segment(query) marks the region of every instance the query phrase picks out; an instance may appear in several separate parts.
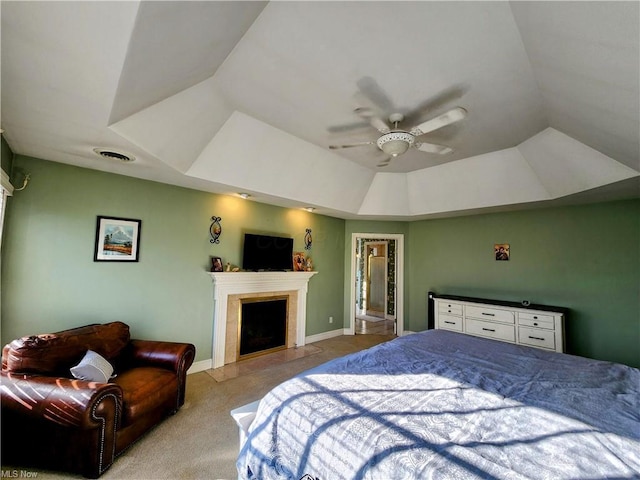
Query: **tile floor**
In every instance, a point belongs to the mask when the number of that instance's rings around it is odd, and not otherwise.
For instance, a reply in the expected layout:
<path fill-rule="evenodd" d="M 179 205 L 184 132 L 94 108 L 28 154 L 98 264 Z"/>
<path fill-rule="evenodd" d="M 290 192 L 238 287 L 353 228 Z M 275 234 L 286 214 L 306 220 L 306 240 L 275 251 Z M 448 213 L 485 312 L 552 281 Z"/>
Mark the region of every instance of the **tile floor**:
<path fill-rule="evenodd" d="M 355 323 L 355 331 L 356 335 L 363 334 L 367 334 L 390 335 L 394 334 L 395 321 L 391 320 L 383 320 L 373 321 L 367 320 L 365 316 L 358 318 L 357 316 Z"/>
<path fill-rule="evenodd" d="M 291 348 L 232 363 L 218 368 L 206 370 L 206 373 L 213 377 L 218 383 L 229 379 L 234 378 L 274 365 L 280 364 L 321 352 L 322 349 L 312 344 L 301 347 Z"/>
<path fill-rule="evenodd" d="M 221 382 L 248 374 L 271 366 L 280 364 L 319 353 L 323 351 L 323 349 L 313 344 L 309 344 L 302 347 L 287 349 L 240 361 L 214 369 L 204 371 L 217 382 Z M 391 320 L 368 320 L 365 316 L 356 319 L 355 328 L 356 335 L 376 335 L 393 336 L 395 322 Z"/>

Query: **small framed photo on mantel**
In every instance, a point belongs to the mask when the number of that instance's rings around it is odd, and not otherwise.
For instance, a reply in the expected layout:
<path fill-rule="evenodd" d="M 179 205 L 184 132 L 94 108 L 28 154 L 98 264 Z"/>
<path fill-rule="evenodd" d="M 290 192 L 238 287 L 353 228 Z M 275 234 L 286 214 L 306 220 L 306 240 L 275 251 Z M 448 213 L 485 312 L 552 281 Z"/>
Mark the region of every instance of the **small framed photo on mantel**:
<path fill-rule="evenodd" d="M 305 255 L 303 252 L 295 252 L 293 255 L 293 271 L 304 271 L 306 262 Z"/>
<path fill-rule="evenodd" d="M 222 260 L 220 257 L 211 257 L 211 272 L 223 272 L 224 270 Z"/>
<path fill-rule="evenodd" d="M 98 216 L 96 230 L 94 258 L 94 262 L 139 262 L 139 257 L 140 236 L 141 230 L 141 220 L 114 217 Z"/>

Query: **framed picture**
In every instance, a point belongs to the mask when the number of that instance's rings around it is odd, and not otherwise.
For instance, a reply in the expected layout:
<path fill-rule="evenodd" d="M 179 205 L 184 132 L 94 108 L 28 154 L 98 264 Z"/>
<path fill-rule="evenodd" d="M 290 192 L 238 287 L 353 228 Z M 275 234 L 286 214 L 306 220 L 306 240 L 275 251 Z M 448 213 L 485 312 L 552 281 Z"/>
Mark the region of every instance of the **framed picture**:
<path fill-rule="evenodd" d="M 305 254 L 302 252 L 295 252 L 293 255 L 293 270 L 296 271 L 305 271 L 305 266 L 306 262 L 305 259 Z"/>
<path fill-rule="evenodd" d="M 211 260 L 211 271 L 214 272 L 222 272 L 224 271 L 223 266 L 222 259 L 219 257 L 212 257 Z"/>
<path fill-rule="evenodd" d="M 97 216 L 97 222 L 95 244 L 94 261 L 138 262 L 139 258 L 139 247 L 141 228 L 141 220 L 102 216 Z"/>
<path fill-rule="evenodd" d="M 508 261 L 510 256 L 510 244 L 494 244 L 494 253 L 496 261 Z"/>

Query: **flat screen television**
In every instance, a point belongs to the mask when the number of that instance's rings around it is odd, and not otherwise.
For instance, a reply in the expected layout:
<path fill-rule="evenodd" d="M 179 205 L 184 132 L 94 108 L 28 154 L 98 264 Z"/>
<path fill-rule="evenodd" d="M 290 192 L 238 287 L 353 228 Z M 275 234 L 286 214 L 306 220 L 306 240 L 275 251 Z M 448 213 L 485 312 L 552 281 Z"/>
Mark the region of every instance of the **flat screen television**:
<path fill-rule="evenodd" d="M 243 256 L 243 269 L 256 271 L 263 270 L 274 271 L 293 270 L 293 239 L 289 238 L 273 236 L 253 234 L 246 233 L 244 237 Z"/>

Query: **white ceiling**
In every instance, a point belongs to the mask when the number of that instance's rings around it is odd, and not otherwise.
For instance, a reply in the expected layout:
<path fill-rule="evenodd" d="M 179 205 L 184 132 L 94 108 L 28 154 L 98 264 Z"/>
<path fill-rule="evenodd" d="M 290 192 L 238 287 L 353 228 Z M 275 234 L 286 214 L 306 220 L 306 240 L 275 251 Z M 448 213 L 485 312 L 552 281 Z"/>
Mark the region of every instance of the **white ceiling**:
<path fill-rule="evenodd" d="M 253 200 L 289 207 L 316 206 L 317 212 L 344 218 L 414 219 L 533 206 L 640 196 L 640 2 L 170 2 L 1 2 L 2 120 L 5 138 L 15 153 L 219 193 L 250 192 Z M 422 141 L 450 145 L 455 152 L 445 156 L 411 150 L 381 169 L 375 166 L 386 156 L 373 145 L 332 151 L 328 145 L 376 140 L 378 132 L 352 111 L 357 107 L 371 107 L 381 118 L 397 111 L 407 116 L 406 129 L 457 106 L 470 112 L 465 120 L 420 137 Z M 128 165 L 96 156 L 95 147 L 113 149 L 136 157 Z"/>

